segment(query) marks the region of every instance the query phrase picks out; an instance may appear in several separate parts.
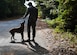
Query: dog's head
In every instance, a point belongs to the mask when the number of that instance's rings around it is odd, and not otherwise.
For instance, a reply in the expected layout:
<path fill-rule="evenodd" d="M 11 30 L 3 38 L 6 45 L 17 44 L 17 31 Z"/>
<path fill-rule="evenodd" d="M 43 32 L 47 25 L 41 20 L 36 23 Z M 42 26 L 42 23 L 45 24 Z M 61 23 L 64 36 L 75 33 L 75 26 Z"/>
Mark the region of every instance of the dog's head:
<path fill-rule="evenodd" d="M 25 23 L 25 21 L 20 24 L 22 25 L 26 24 Z"/>

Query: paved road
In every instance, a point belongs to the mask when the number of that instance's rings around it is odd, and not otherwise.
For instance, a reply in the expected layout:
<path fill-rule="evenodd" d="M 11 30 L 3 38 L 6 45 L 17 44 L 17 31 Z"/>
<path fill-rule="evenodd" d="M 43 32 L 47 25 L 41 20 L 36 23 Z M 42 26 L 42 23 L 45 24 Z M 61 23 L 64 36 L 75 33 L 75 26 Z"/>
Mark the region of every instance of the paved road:
<path fill-rule="evenodd" d="M 46 33 L 48 33 L 50 29 L 49 29 L 46 27 L 45 26 L 44 22 L 42 25 L 40 21 L 37 21 L 37 29 L 36 32 L 37 30 L 36 35 L 35 42 L 29 42 L 31 43 L 25 42 L 26 43 L 21 43 L 21 35 L 17 33 L 15 35 L 16 40 L 17 38 L 16 43 L 10 43 L 11 39 L 10 38 L 11 34 L 10 36 L 9 30 L 16 27 L 19 27 L 21 22 L 23 22 L 23 19 L 16 19 L 16 20 L 2 21 L 0 21 L 0 55 L 48 55 L 49 51 L 48 45 L 47 40 L 48 42 L 47 37 L 48 34 Z M 25 24 L 25 29 L 24 36 L 25 36 L 24 38 L 26 41 L 27 37 L 27 31 L 26 33 L 27 29 L 26 27 L 27 21 L 27 19 L 25 19 L 26 23 Z"/>

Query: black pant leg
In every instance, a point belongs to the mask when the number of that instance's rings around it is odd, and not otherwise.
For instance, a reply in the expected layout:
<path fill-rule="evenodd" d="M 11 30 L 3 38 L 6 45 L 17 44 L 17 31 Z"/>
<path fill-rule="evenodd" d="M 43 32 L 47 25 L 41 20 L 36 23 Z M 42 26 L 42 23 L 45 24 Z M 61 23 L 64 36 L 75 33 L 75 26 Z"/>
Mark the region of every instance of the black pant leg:
<path fill-rule="evenodd" d="M 36 25 L 32 25 L 32 31 L 33 39 L 35 38 L 36 32 L 36 28 L 35 30 Z"/>

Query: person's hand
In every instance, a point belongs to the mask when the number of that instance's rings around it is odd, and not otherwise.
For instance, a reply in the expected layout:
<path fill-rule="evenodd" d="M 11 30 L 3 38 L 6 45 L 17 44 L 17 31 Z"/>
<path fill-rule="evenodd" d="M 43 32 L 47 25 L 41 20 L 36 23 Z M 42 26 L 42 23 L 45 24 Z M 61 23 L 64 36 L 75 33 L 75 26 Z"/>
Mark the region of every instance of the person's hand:
<path fill-rule="evenodd" d="M 21 17 L 24 19 L 25 19 L 25 16 Z"/>

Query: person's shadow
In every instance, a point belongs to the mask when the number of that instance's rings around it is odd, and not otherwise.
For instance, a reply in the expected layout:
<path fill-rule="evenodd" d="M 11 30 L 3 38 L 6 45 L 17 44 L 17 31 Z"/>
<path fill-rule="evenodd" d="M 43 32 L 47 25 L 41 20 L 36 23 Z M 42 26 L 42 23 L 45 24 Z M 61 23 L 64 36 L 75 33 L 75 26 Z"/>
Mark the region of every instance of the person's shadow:
<path fill-rule="evenodd" d="M 31 42 L 29 42 L 29 44 L 32 48 L 33 49 L 29 48 L 29 49 L 41 55 L 44 54 L 46 54 L 50 52 L 46 49 L 40 46 L 37 42 L 34 41 Z M 32 42 L 33 42 L 35 44 L 33 45 Z"/>
<path fill-rule="evenodd" d="M 50 52 L 46 49 L 42 47 L 36 42 L 35 41 L 31 41 L 29 42 L 28 42 L 30 46 L 30 47 L 24 42 L 15 42 L 13 43 L 20 44 L 27 45 L 28 48 L 34 52 L 41 55 L 44 54 L 46 54 Z"/>

